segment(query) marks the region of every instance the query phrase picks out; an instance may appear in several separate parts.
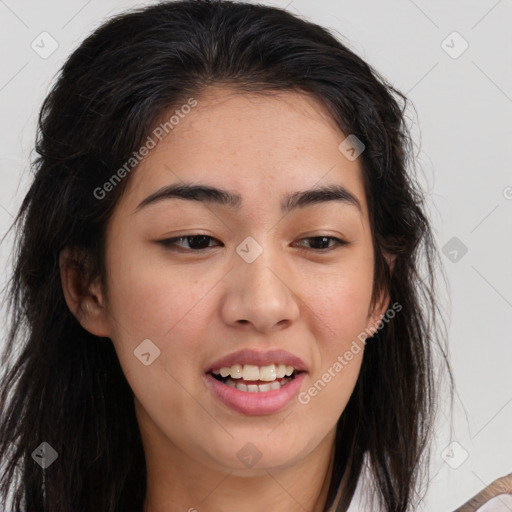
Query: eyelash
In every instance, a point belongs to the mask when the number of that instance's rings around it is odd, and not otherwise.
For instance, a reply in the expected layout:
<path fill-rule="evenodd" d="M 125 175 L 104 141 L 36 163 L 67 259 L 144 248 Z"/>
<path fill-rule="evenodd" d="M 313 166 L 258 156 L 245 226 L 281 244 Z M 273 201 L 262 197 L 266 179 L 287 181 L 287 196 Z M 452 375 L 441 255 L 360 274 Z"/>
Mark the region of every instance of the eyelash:
<path fill-rule="evenodd" d="M 190 235 L 186 235 L 178 237 L 157 241 L 162 245 L 167 248 L 175 251 L 177 246 L 186 251 L 197 252 L 205 251 L 203 250 L 207 249 L 213 248 L 209 246 L 205 248 L 199 249 L 189 249 L 178 246 L 176 242 L 182 240 L 202 237 L 208 239 L 215 240 L 214 238 L 208 235 L 199 233 L 199 234 Z M 351 243 L 344 240 L 340 239 L 336 237 L 324 235 L 312 237 L 307 237 L 300 240 L 306 240 L 327 239 L 335 241 L 336 245 L 330 247 L 318 249 L 312 249 L 313 251 L 318 252 L 324 252 L 331 251 L 338 248 L 349 245 Z"/>

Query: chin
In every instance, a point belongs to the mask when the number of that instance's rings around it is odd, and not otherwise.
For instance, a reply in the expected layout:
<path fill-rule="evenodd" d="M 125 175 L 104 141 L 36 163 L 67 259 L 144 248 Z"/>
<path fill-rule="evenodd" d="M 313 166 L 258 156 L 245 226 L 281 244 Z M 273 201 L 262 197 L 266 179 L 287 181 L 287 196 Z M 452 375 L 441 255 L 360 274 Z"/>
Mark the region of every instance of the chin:
<path fill-rule="evenodd" d="M 245 477 L 266 475 L 268 471 L 282 470 L 295 465 L 308 453 L 306 442 L 301 450 L 301 444 L 296 439 L 289 439 L 289 443 L 276 436 L 273 443 L 269 438 L 267 433 L 248 441 L 237 439 L 232 441 L 223 449 L 210 454 L 210 465 L 219 470 L 232 473 L 233 475 Z"/>

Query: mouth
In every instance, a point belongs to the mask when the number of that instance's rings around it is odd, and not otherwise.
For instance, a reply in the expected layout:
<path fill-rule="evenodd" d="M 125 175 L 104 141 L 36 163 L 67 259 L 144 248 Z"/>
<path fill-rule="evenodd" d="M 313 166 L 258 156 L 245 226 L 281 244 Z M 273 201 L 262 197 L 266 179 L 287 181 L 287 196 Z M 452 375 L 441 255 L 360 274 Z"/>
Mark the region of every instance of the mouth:
<path fill-rule="evenodd" d="M 235 353 L 217 361 L 205 369 L 204 377 L 207 388 L 213 398 L 220 404 L 227 407 L 233 411 L 246 415 L 268 415 L 277 413 L 292 405 L 302 386 L 308 372 L 304 363 L 301 359 L 286 352 L 278 350 L 264 353 L 248 350 Z"/>
<path fill-rule="evenodd" d="M 222 367 L 217 370 L 212 370 L 209 374 L 213 378 L 224 385 L 245 393 L 266 393 L 272 391 L 276 391 L 287 385 L 299 375 L 306 372 L 297 369 L 290 365 L 280 364 L 274 364 L 263 366 L 234 364 L 230 367 Z"/>

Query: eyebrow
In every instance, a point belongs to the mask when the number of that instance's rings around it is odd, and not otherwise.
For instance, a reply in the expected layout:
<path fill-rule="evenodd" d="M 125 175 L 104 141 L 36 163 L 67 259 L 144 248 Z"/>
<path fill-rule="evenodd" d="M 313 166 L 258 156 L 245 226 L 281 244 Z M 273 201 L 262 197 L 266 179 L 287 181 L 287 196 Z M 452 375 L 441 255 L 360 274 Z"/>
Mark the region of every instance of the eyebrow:
<path fill-rule="evenodd" d="M 136 211 L 140 210 L 147 206 L 169 199 L 182 199 L 220 205 L 234 211 L 239 210 L 243 204 L 242 197 L 237 193 L 207 185 L 188 183 L 176 183 L 161 188 L 148 196 L 137 206 Z M 335 184 L 290 193 L 284 196 L 280 204 L 281 212 L 285 214 L 295 209 L 302 208 L 315 204 L 336 201 L 355 207 L 362 213 L 362 207 L 357 197 L 341 185 Z"/>

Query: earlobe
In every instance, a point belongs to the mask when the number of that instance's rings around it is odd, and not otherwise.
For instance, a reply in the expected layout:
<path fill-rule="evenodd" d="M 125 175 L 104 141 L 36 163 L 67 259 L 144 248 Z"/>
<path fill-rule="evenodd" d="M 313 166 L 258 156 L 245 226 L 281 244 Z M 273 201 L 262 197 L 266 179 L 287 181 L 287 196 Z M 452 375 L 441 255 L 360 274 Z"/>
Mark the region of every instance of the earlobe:
<path fill-rule="evenodd" d="M 387 290 L 384 292 L 382 292 L 380 299 L 369 316 L 369 320 L 367 329 L 374 333 L 378 331 L 383 317 L 384 317 L 389 306 L 390 300 L 389 292 Z M 395 254 L 384 253 L 384 258 L 385 258 L 389 268 L 390 274 L 391 276 L 393 274 L 395 262 L 397 255 Z"/>
<path fill-rule="evenodd" d="M 377 332 L 384 316 L 388 308 L 390 300 L 388 293 L 384 293 L 378 305 L 376 305 L 370 317 L 368 325 L 368 329 L 373 335 Z"/>
<path fill-rule="evenodd" d="M 387 289 L 381 291 L 379 299 L 370 312 L 369 310 L 367 330 L 373 334 L 380 330 L 382 321 L 389 307 L 390 299 L 389 290 Z M 393 275 L 394 268 L 397 255 L 384 252 L 383 254 L 389 269 L 390 276 Z"/>
<path fill-rule="evenodd" d="M 83 267 L 79 262 L 77 255 L 71 249 L 67 248 L 60 253 L 59 262 L 62 288 L 65 300 L 68 307 L 72 313 L 77 319 L 84 329 L 97 336 L 102 337 L 110 337 L 110 334 L 107 311 L 105 307 L 104 292 L 98 277 L 91 282 L 87 282 L 87 277 Z"/>
<path fill-rule="evenodd" d="M 390 271 L 390 275 L 392 275 L 394 270 L 395 263 L 397 256 L 398 255 L 394 254 L 385 253 L 384 256 L 388 265 Z"/>

